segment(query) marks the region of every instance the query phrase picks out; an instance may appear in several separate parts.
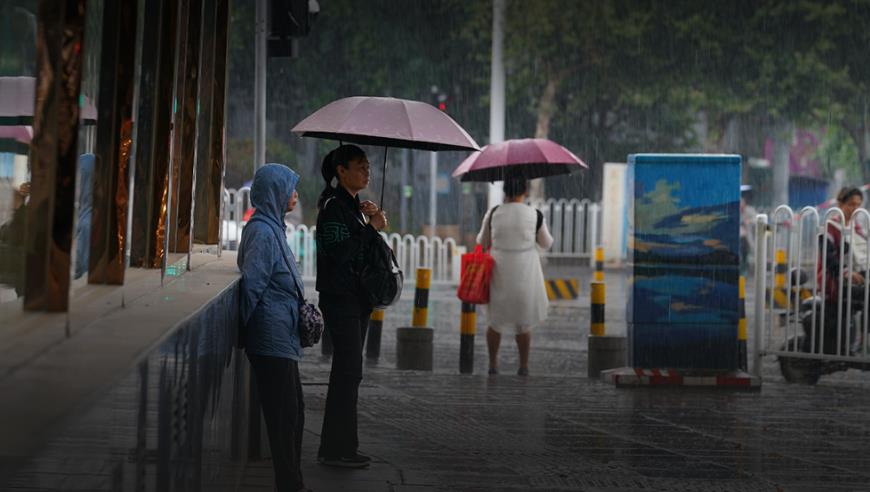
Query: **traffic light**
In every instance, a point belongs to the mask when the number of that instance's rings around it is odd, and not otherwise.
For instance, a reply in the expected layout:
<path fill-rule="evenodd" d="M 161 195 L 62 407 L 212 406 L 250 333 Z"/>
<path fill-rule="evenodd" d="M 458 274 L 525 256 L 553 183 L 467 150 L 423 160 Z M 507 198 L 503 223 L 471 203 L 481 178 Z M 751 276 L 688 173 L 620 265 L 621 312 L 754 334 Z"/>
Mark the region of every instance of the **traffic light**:
<path fill-rule="evenodd" d="M 295 57 L 298 50 L 298 44 L 295 39 L 308 35 L 313 20 L 319 12 L 320 8 L 317 0 L 269 0 L 268 56 L 273 57 Z"/>
<path fill-rule="evenodd" d="M 271 9 L 270 14 L 270 38 L 305 37 L 310 31 L 310 16 L 317 13 L 319 6 L 316 0 L 271 0 L 270 5 Z"/>
<path fill-rule="evenodd" d="M 448 94 L 442 91 L 436 86 L 433 85 L 431 88 L 431 104 L 443 112 L 447 112 L 447 104 L 449 100 Z"/>

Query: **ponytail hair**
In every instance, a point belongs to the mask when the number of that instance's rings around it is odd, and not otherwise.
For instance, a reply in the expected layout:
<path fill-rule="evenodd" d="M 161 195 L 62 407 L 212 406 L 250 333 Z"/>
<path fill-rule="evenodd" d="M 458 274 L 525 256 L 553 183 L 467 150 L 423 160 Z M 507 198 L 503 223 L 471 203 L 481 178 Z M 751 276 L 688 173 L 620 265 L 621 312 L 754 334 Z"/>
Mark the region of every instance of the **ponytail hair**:
<path fill-rule="evenodd" d="M 321 167 L 321 173 L 325 182 L 325 186 L 318 199 L 317 208 L 321 209 L 327 199 L 333 196 L 338 184 L 334 185 L 332 183 L 335 178 L 336 182 L 338 178 L 337 166 L 341 166 L 348 169 L 349 162 L 366 156 L 365 152 L 358 146 L 350 144 L 344 144 L 332 150 L 324 157 Z"/>

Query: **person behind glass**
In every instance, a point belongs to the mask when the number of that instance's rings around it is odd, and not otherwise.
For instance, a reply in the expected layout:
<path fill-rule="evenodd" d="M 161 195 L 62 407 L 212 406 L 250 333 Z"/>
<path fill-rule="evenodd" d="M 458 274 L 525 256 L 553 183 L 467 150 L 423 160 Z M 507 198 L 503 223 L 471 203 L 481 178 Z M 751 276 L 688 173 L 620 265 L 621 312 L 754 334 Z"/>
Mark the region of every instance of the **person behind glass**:
<path fill-rule="evenodd" d="M 486 249 L 491 247 L 490 253 L 494 260 L 490 289 L 490 300 L 486 310 L 488 319 L 487 342 L 489 357 L 489 375 L 498 374 L 498 352 L 502 333 L 514 334 L 519 352 L 519 376 L 529 375 L 528 364 L 532 328 L 547 317 L 548 301 L 537 245 L 547 250 L 554 242 L 540 212 L 525 203 L 528 185 L 526 180 L 510 177 L 504 181 L 505 203 L 490 210 L 484 218 L 476 241 Z"/>
<path fill-rule="evenodd" d="M 298 196 L 295 188 L 299 178 L 295 172 L 280 164 L 267 164 L 256 171 L 251 189 L 250 200 L 256 211 L 243 230 L 237 261 L 242 274 L 239 285 L 240 307 L 240 325 L 247 355 L 253 369 L 268 434 L 277 491 L 305 491 L 300 465 L 301 448 L 304 423 L 304 403 L 298 367 L 302 352 L 298 330 L 299 316 L 299 305 L 304 296 L 304 287 L 298 272 L 295 259 L 287 244 L 283 215 L 296 207 Z"/>
<path fill-rule="evenodd" d="M 863 246 L 866 242 L 865 232 L 856 221 L 854 225 L 853 235 L 850 239 L 847 231 L 852 222 L 854 212 L 863 204 L 863 193 L 859 188 L 848 186 L 839 191 L 836 198 L 837 206 L 843 213 L 845 225 L 841 224 L 839 216 L 834 214 L 827 224 L 824 238 L 818 253 L 817 272 L 818 285 L 824 289 L 826 306 L 825 313 L 825 330 L 824 353 L 836 353 L 838 307 L 837 300 L 842 300 L 843 319 L 840 325 L 845 326 L 851 317 L 846 311 L 849 283 L 851 286 L 852 308 L 860 308 L 864 297 L 865 278 L 862 273 L 866 256 L 860 257 L 853 250 L 853 243 L 857 244 L 859 252 L 863 252 Z M 839 256 L 841 245 L 844 253 L 843 259 Z M 846 344 L 845 337 L 841 335 L 841 343 Z M 852 271 L 850 272 L 850 257 L 852 255 Z M 823 279 L 823 257 L 825 266 Z M 839 290 L 842 279 L 842 291 Z M 809 336 L 806 343 L 811 343 Z M 858 331 L 852 330 L 853 335 Z"/>
<path fill-rule="evenodd" d="M 25 235 L 25 225 L 28 202 L 31 191 L 31 182 L 24 182 L 13 193 L 12 208 L 12 218 L 0 225 L 0 287 L 7 285 L 13 288 L 17 297 L 22 297 L 24 293 L 24 285 L 25 279 L 23 239 Z"/>
<path fill-rule="evenodd" d="M 357 411 L 358 389 L 362 379 L 362 348 L 372 307 L 362 289 L 357 273 L 365 260 L 366 251 L 374 241 L 380 240 L 378 232 L 388 226 L 385 214 L 371 201 L 360 202 L 358 194 L 369 185 L 370 164 L 363 150 L 355 145 L 342 145 L 324 156 L 321 172 L 326 185 L 319 199 L 316 234 L 317 254 L 317 271 L 316 288 L 319 293 L 319 305 L 324 317 L 325 328 L 333 343 L 333 355 L 318 457 L 319 463 L 330 466 L 361 468 L 368 466 L 371 458 L 358 453 Z"/>

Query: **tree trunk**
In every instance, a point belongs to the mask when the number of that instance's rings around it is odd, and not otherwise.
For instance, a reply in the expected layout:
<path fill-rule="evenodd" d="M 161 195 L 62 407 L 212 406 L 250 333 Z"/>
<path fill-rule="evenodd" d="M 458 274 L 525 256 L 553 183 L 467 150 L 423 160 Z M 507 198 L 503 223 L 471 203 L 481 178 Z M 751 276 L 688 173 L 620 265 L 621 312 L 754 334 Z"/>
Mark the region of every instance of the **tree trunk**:
<path fill-rule="evenodd" d="M 794 127 L 792 122 L 788 120 L 779 120 L 774 128 L 774 153 L 772 165 L 773 179 L 773 201 L 772 206 L 776 207 L 783 204 L 788 204 L 789 192 L 788 188 L 790 171 L 789 166 L 789 151 L 792 143 L 794 131 Z"/>
<path fill-rule="evenodd" d="M 564 76 L 563 74 L 552 74 L 548 79 L 547 83 L 539 100 L 537 111 L 537 122 L 535 134 L 535 138 L 548 138 L 551 120 L 556 110 L 556 97 L 558 88 Z M 529 197 L 533 201 L 545 199 L 544 179 L 537 179 L 530 183 Z"/>

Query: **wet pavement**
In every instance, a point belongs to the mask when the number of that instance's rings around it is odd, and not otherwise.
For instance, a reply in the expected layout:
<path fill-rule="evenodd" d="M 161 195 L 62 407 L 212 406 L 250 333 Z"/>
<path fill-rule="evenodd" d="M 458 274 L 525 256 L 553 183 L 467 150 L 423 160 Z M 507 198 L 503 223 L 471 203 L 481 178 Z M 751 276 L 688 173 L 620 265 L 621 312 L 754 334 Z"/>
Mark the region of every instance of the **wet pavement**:
<path fill-rule="evenodd" d="M 486 376 L 485 317 L 479 312 L 474 375 L 459 375 L 459 304 L 450 290 L 436 288 L 431 292 L 430 314 L 435 333 L 435 368 L 431 373 L 395 370 L 395 328 L 411 321 L 411 298 L 406 298 L 386 313 L 380 361 L 368 364 L 359 397 L 360 451 L 375 457 L 369 470 L 347 471 L 318 466 L 315 462 L 330 362 L 315 346 L 301 366 L 307 407 L 303 465 L 308 486 L 317 491 L 519 491 L 526 490 L 619 491 L 870 491 L 870 377 L 855 370 L 824 378 L 814 387 L 784 384 L 773 359 L 765 360 L 763 388 L 759 391 L 689 388 L 641 388 L 621 389 L 584 377 L 589 317 L 588 300 L 554 302 L 548 321 L 533 334 L 530 377 L 516 377 L 516 349 L 512 339 L 503 339 L 500 376 Z M 248 464 L 241 491 L 272 491 L 271 463 L 268 459 Z M 624 332 L 624 298 L 617 287 L 608 290 L 608 333 Z M 610 284 L 625 284 L 619 273 L 607 272 Z"/>

